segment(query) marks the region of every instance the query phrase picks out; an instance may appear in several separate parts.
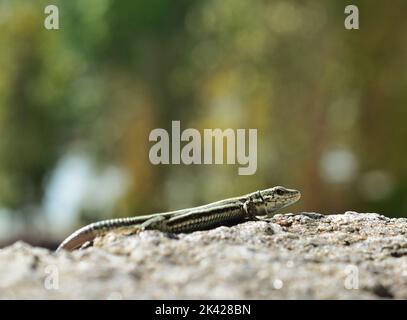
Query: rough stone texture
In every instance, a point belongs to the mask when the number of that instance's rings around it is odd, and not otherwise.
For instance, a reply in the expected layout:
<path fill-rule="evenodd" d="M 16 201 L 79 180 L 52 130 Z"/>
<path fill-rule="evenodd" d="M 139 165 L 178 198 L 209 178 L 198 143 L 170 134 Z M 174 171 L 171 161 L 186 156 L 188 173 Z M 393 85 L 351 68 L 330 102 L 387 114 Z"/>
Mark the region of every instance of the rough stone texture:
<path fill-rule="evenodd" d="M 314 213 L 276 215 L 271 222 L 249 222 L 231 227 L 221 227 L 212 230 L 176 235 L 150 231 L 128 236 L 111 233 L 94 241 L 96 246 L 71 253 L 65 252 L 57 254 L 19 242 L 0 251 L 0 298 L 72 299 L 202 299 L 367 299 L 390 298 L 407 299 L 407 218 L 393 219 L 372 213 L 362 214 L 351 211 L 344 214 L 326 216 Z M 53 285 L 58 285 L 59 289 L 52 289 Z"/>

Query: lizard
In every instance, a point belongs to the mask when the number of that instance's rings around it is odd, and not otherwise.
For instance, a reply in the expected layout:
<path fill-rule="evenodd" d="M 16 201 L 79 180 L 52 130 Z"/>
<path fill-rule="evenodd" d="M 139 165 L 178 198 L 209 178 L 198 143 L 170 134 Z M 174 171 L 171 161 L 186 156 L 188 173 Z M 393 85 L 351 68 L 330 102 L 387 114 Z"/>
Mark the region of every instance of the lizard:
<path fill-rule="evenodd" d="M 176 233 L 186 233 L 201 230 L 205 230 L 224 225 L 231 225 L 240 223 L 251 220 L 266 220 L 272 217 L 276 211 L 294 203 L 300 199 L 301 193 L 296 190 L 278 186 L 261 190 L 244 195 L 214 202 L 206 205 L 174 211 L 133 217 L 110 219 L 89 224 L 79 229 L 66 238 L 59 246 L 56 251 L 66 250 L 71 251 L 77 249 L 96 238 L 114 230 L 126 230 L 133 233 L 145 230 L 158 230 L 163 232 Z"/>

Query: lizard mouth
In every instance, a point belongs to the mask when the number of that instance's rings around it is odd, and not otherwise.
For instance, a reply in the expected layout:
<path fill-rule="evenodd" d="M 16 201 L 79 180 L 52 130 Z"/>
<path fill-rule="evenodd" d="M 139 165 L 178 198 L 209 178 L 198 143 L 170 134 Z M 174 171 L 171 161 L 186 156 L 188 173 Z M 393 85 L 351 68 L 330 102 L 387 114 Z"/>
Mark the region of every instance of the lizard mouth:
<path fill-rule="evenodd" d="M 289 197 L 289 201 L 281 208 L 284 208 L 290 205 L 291 205 L 296 202 L 301 198 L 301 194 L 300 192 L 296 190 L 292 190 L 292 193 Z"/>
<path fill-rule="evenodd" d="M 292 195 L 291 200 L 292 198 L 293 203 L 298 201 L 301 197 L 301 194 L 298 190 L 296 193 Z"/>

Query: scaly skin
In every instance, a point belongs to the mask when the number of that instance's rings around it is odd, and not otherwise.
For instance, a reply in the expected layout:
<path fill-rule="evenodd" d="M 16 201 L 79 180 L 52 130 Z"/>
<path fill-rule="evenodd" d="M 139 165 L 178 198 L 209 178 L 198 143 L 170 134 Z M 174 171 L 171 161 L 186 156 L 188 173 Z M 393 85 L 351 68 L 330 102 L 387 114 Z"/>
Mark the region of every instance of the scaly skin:
<path fill-rule="evenodd" d="M 143 230 L 159 230 L 165 232 L 178 233 L 209 229 L 224 225 L 228 225 L 237 224 L 246 221 L 272 217 L 276 211 L 285 207 L 298 201 L 301 195 L 299 191 L 278 186 L 238 197 L 223 200 L 197 207 L 174 211 L 149 215 L 106 220 L 90 224 L 76 231 L 63 241 L 58 248 L 57 252 L 63 249 L 71 251 L 80 247 L 85 243 L 112 230 L 124 230 L 131 234 Z"/>

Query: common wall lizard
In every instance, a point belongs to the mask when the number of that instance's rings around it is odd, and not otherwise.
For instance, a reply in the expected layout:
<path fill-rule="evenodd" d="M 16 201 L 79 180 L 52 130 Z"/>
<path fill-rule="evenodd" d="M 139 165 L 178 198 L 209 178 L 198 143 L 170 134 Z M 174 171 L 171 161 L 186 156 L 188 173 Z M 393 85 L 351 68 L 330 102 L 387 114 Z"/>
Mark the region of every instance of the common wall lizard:
<path fill-rule="evenodd" d="M 60 245 L 57 250 L 73 250 L 80 247 L 85 243 L 112 230 L 121 229 L 129 230 L 134 232 L 144 230 L 158 230 L 173 233 L 189 232 L 208 229 L 224 225 L 228 225 L 237 224 L 249 220 L 258 220 L 262 218 L 270 218 L 278 210 L 296 202 L 301 196 L 299 191 L 292 189 L 287 189 L 280 186 L 250 193 L 242 196 L 219 201 L 202 206 L 174 211 L 141 216 L 105 220 L 90 224 L 76 231 L 63 241 Z"/>

